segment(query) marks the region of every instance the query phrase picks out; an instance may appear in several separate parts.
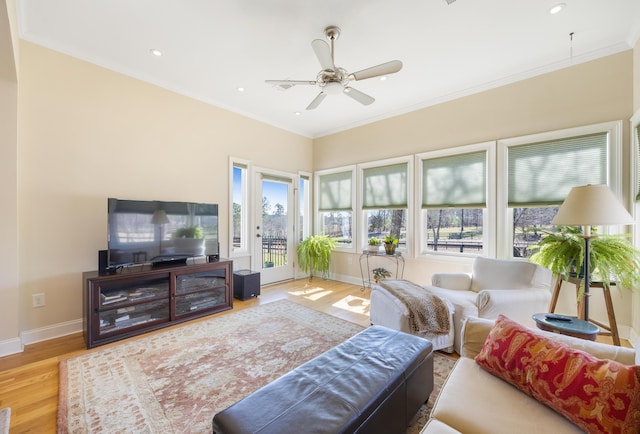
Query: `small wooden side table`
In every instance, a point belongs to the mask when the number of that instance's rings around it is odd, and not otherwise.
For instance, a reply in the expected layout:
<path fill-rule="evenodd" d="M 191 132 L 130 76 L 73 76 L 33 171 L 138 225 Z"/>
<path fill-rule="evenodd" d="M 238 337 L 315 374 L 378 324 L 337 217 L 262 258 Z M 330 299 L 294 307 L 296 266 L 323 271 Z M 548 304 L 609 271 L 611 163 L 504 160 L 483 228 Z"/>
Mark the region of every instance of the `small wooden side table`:
<path fill-rule="evenodd" d="M 597 326 L 587 321 L 573 317 L 561 315 L 545 313 L 538 313 L 533 315 L 533 318 L 536 324 L 539 329 L 575 337 L 582 339 L 594 341 L 600 330 Z M 559 317 L 565 320 L 552 319 L 555 317 Z"/>
<path fill-rule="evenodd" d="M 614 309 L 609 286 L 616 285 L 612 282 L 608 287 L 601 282 L 591 282 L 590 288 L 602 288 L 609 324 L 604 324 L 593 319 L 589 318 L 589 322 L 595 324 L 606 331 L 600 330 L 599 334 L 612 337 L 614 345 L 619 346 L 621 345 Z M 579 278 L 563 276 L 559 276 L 552 294 L 552 298 L 550 303 L 549 312 L 554 313 L 563 281 L 565 281 L 575 285 L 576 291 L 576 296 L 578 298 L 581 281 Z M 583 296 L 577 305 L 577 314 L 579 319 L 584 319 L 584 298 Z M 588 295 L 591 296 L 592 292 Z"/>

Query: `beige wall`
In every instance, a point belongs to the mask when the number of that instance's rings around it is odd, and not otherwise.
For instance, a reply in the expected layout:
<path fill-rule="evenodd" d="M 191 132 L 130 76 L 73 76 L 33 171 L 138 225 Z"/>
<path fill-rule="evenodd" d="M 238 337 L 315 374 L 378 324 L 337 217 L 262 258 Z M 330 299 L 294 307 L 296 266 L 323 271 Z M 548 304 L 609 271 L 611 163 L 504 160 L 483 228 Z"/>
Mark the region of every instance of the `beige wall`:
<path fill-rule="evenodd" d="M 18 249 L 17 224 L 17 106 L 18 91 L 15 52 L 11 40 L 15 2 L 1 2 L 0 7 L 0 205 L 0 241 L 0 319 L 0 352 L 15 352 L 21 350 L 21 344 L 18 338 L 20 332 L 18 302 L 19 296 L 18 265 L 16 253 Z M 10 305 L 10 309 L 3 308 Z"/>
<path fill-rule="evenodd" d="M 627 51 L 604 58 L 430 107 L 393 118 L 314 140 L 314 166 L 316 170 L 396 156 L 409 155 L 431 150 L 476 143 L 612 120 L 628 120 L 632 110 L 633 51 Z M 625 137 L 628 137 L 628 125 L 625 125 Z"/>
<path fill-rule="evenodd" d="M 625 52 L 455 100 L 347 131 L 314 140 L 314 169 L 316 170 L 423 152 L 437 149 L 483 142 L 615 120 L 623 120 L 624 156 L 630 153 L 628 120 L 633 112 L 634 53 L 630 50 Z M 424 284 L 430 282 L 431 274 L 437 271 L 470 270 L 470 261 L 448 260 L 433 258 L 408 259 L 404 277 Z M 342 253 L 336 255 L 332 271 L 343 278 L 357 281 L 360 277 L 357 255 Z M 614 292 L 617 320 L 629 330 L 632 312 L 629 292 Z M 593 295 L 592 316 L 598 319 L 606 319 L 601 295 Z M 573 301 L 570 291 L 564 291 L 560 306 L 574 312 Z M 623 197 L 628 197 L 629 164 L 624 164 L 623 177 L 627 186 Z"/>
<path fill-rule="evenodd" d="M 106 248 L 107 197 L 210 202 L 219 204 L 221 252 L 227 252 L 228 232 L 229 156 L 240 157 L 258 165 L 291 172 L 312 169 L 311 140 L 159 88 L 27 42 L 21 42 L 19 93 L 20 144 L 19 149 L 19 262 L 21 330 L 32 330 L 79 319 L 82 315 L 82 296 L 81 275 L 83 271 L 97 269 L 97 251 Z M 31 308 L 31 294 L 45 292 L 47 304 L 42 308 Z"/>

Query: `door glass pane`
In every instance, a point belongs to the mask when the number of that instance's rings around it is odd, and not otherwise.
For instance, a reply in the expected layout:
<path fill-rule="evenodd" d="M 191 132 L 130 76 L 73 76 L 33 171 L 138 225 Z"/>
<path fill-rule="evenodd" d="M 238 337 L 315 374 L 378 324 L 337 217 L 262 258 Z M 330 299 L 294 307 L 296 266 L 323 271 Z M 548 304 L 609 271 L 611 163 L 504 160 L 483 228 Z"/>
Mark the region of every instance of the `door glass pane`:
<path fill-rule="evenodd" d="M 287 258 L 288 216 L 288 194 L 289 184 L 270 180 L 262 180 L 262 191 L 263 195 L 262 202 L 262 264 L 263 268 L 271 268 L 284 266 L 288 264 Z"/>
<path fill-rule="evenodd" d="M 309 188 L 310 182 L 307 177 L 302 176 L 300 177 L 299 192 L 299 210 L 298 233 L 298 243 L 305 239 L 310 235 L 309 227 L 310 215 L 310 192 Z"/>
<path fill-rule="evenodd" d="M 248 250 L 247 241 L 247 229 L 248 225 L 247 210 L 246 204 L 247 200 L 247 170 L 245 166 L 234 165 L 233 170 L 233 188 L 232 213 L 233 229 L 232 250 L 234 253 L 245 252 Z"/>

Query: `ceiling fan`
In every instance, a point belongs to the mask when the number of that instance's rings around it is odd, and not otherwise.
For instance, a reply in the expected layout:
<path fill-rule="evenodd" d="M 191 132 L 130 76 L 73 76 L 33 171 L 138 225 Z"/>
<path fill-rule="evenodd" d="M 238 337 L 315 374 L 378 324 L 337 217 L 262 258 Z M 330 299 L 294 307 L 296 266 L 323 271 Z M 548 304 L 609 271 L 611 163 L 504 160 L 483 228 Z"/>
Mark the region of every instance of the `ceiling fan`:
<path fill-rule="evenodd" d="M 374 98 L 348 85 L 352 82 L 399 72 L 402 67 L 402 62 L 398 60 L 391 61 L 352 73 L 341 67 L 337 67 L 334 62 L 334 43 L 340 35 L 340 28 L 336 26 L 330 26 L 325 29 L 325 35 L 332 45 L 321 39 L 314 39 L 311 44 L 322 68 L 318 74 L 315 81 L 293 80 L 264 80 L 268 84 L 272 84 L 284 90 L 297 85 L 318 85 L 322 90 L 305 109 L 310 110 L 317 108 L 328 94 L 334 94 L 343 93 L 364 105 L 368 105 L 374 102 Z"/>

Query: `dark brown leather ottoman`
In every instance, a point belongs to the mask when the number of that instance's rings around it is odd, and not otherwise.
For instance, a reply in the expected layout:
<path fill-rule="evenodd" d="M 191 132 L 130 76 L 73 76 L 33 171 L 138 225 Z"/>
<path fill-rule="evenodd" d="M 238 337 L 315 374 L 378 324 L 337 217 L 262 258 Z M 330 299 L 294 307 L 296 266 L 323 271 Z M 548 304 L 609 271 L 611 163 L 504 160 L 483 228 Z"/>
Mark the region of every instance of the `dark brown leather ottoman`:
<path fill-rule="evenodd" d="M 428 398 L 433 388 L 433 363 L 431 342 L 419 337 L 379 326 L 371 326 L 343 343 L 304 364 L 215 415 L 213 419 L 213 432 L 219 434 L 348 433 L 404 433 L 409 423 L 420 407 Z"/>

